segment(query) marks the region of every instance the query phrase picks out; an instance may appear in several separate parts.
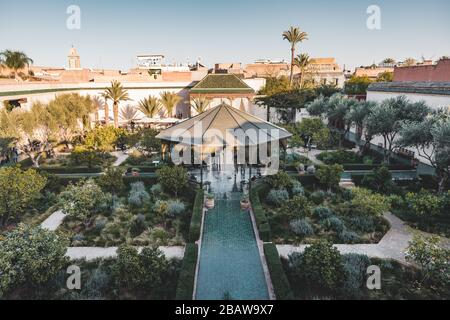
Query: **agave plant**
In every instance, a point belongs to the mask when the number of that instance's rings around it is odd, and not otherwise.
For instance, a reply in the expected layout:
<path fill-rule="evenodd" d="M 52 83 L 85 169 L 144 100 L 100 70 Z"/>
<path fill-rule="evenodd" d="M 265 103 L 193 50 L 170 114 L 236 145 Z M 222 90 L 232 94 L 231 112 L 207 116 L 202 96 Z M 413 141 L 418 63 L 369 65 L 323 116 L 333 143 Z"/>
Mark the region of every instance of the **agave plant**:
<path fill-rule="evenodd" d="M 150 118 L 152 118 L 158 114 L 160 112 L 161 108 L 161 104 L 158 98 L 151 96 L 147 97 L 149 98 L 145 98 L 139 102 L 138 109 L 140 111 L 146 116 Z"/>
<path fill-rule="evenodd" d="M 169 117 L 172 117 L 177 104 L 181 101 L 181 97 L 174 93 L 166 91 L 165 91 L 161 93 L 161 95 L 160 102 L 165 109 Z"/>
<path fill-rule="evenodd" d="M 198 97 L 200 98 L 195 98 L 191 101 L 191 105 L 198 114 L 205 112 L 211 103 L 212 100 L 206 97 Z"/>

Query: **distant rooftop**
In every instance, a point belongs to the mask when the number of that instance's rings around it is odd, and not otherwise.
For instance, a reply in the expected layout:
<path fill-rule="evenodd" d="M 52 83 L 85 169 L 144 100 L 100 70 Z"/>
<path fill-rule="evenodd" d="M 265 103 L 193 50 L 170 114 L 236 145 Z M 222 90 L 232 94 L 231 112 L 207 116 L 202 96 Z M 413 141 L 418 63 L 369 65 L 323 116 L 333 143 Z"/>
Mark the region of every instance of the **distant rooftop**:
<path fill-rule="evenodd" d="M 250 93 L 254 93 L 254 90 L 250 87 L 238 77 L 233 74 L 209 74 L 204 78 L 191 89 L 191 93 L 204 93 L 227 92 Z"/>
<path fill-rule="evenodd" d="M 369 91 L 386 92 L 405 93 L 430 94 L 443 95 L 450 95 L 450 82 L 414 82 L 389 82 L 373 83 L 369 85 L 368 90 Z"/>

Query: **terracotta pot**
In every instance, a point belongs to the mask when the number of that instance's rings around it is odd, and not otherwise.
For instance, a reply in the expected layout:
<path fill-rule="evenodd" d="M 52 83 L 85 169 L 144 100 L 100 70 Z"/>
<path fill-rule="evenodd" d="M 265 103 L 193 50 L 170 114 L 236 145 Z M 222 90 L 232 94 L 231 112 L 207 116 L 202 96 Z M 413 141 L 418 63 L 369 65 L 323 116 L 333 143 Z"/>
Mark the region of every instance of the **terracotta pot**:
<path fill-rule="evenodd" d="M 205 202 L 205 204 L 206 208 L 211 209 L 213 209 L 215 205 L 215 203 L 214 198 L 209 199 L 207 198 Z"/>
<path fill-rule="evenodd" d="M 241 201 L 240 204 L 242 210 L 248 210 L 250 207 L 250 202 L 246 201 Z"/>

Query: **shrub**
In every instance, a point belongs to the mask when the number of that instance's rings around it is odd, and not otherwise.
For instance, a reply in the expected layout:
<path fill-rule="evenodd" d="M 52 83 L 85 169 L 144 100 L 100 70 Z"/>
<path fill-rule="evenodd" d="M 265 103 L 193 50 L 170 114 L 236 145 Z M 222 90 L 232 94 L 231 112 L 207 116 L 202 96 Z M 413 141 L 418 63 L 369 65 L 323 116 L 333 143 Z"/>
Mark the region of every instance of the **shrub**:
<path fill-rule="evenodd" d="M 150 232 L 150 238 L 153 244 L 157 246 L 166 246 L 168 245 L 168 241 L 170 237 L 169 233 L 164 229 L 160 227 L 154 227 Z"/>
<path fill-rule="evenodd" d="M 184 167 L 180 166 L 163 166 L 162 168 L 156 171 L 158 182 L 162 187 L 164 191 L 170 194 L 174 194 L 177 198 L 179 193 L 179 192 L 183 190 L 188 184 L 188 172 Z"/>
<path fill-rule="evenodd" d="M 170 200 L 168 203 L 168 206 L 167 211 L 170 216 L 175 217 L 184 213 L 186 208 L 185 207 L 184 203 L 183 203 L 178 200 L 172 201 L 174 200 Z"/>
<path fill-rule="evenodd" d="M 143 205 L 146 202 L 150 200 L 150 196 L 146 190 L 143 182 L 135 182 L 130 185 L 131 187 L 128 198 L 128 203 L 133 206 L 135 207 L 139 207 Z"/>
<path fill-rule="evenodd" d="M 296 217 L 305 217 L 310 215 L 311 213 L 311 206 L 307 198 L 303 196 L 297 195 L 293 197 L 293 198 L 286 201 L 282 204 L 281 210 L 280 210 L 282 215 L 290 219 Z"/>
<path fill-rule="evenodd" d="M 443 204 L 440 197 L 433 194 L 427 191 L 422 190 L 418 193 L 410 193 L 406 194 L 405 198 L 405 202 L 407 203 L 409 208 L 415 216 L 419 217 L 428 216 L 436 216 L 440 214 L 443 206 L 441 205 Z"/>
<path fill-rule="evenodd" d="M 268 177 L 268 182 L 273 189 L 287 189 L 291 187 L 293 181 L 289 175 L 289 174 L 284 171 L 278 171 L 278 173 L 274 175 Z"/>
<path fill-rule="evenodd" d="M 339 251 L 329 242 L 320 241 L 306 248 L 303 253 L 294 253 L 289 256 L 289 267 L 293 276 L 297 281 L 299 280 L 312 288 L 332 292 L 340 285 L 344 276 L 343 262 Z"/>
<path fill-rule="evenodd" d="M 359 241 L 359 237 L 358 234 L 353 231 L 349 230 L 347 230 L 346 228 L 342 228 L 344 229 L 338 233 L 338 239 L 344 243 L 348 243 L 352 244 L 357 242 Z"/>
<path fill-rule="evenodd" d="M 318 169 L 316 173 L 316 177 L 319 179 L 320 183 L 326 186 L 327 186 L 329 191 L 334 188 L 336 189 L 338 186 L 341 178 L 341 174 L 344 172 L 342 165 L 336 164 L 335 165 L 323 166 L 322 166 Z"/>
<path fill-rule="evenodd" d="M 262 241 L 263 240 L 265 242 L 269 242 L 271 237 L 270 228 L 270 227 L 269 223 L 265 222 L 267 223 L 262 223 L 259 227 L 259 235 Z"/>
<path fill-rule="evenodd" d="M 367 268 L 370 264 L 370 259 L 366 255 L 356 254 L 346 254 L 342 256 L 345 275 L 345 280 L 339 290 L 340 295 L 344 298 L 351 299 L 360 299 L 362 296 L 364 287 Z"/>
<path fill-rule="evenodd" d="M 313 211 L 313 214 L 317 219 L 322 220 L 326 219 L 334 215 L 334 213 L 328 207 L 318 206 L 320 207 L 316 207 Z"/>
<path fill-rule="evenodd" d="M 304 189 L 302 185 L 299 181 L 295 180 L 292 183 L 291 192 L 293 196 L 299 195 L 304 197 L 305 193 Z"/>
<path fill-rule="evenodd" d="M 349 219 L 349 227 L 350 227 L 354 230 L 356 230 L 367 233 L 376 231 L 376 225 L 374 220 L 373 217 L 369 216 L 354 216 Z"/>
<path fill-rule="evenodd" d="M 135 216 L 131 224 L 130 231 L 132 237 L 136 237 L 140 235 L 147 227 L 145 219 L 145 216 L 142 214 L 137 214 L 139 215 Z"/>
<path fill-rule="evenodd" d="M 155 197 L 159 197 L 163 193 L 162 186 L 159 184 L 156 184 L 152 185 L 152 186 L 150 190 L 151 194 Z"/>
<path fill-rule="evenodd" d="M 180 273 L 179 275 L 177 288 L 176 293 L 176 300 L 192 300 L 193 297 L 194 283 L 197 261 L 198 253 L 198 248 L 197 244 L 190 243 L 186 244 L 184 256 Z"/>
<path fill-rule="evenodd" d="M 292 220 L 290 223 L 290 227 L 293 232 L 298 235 L 304 237 L 310 236 L 314 234 L 314 229 L 306 219 L 295 219 L 297 220 Z"/>
<path fill-rule="evenodd" d="M 321 190 L 317 191 L 316 191 L 310 194 L 309 198 L 313 203 L 317 205 L 321 205 L 324 202 L 325 198 L 325 192 Z"/>
<path fill-rule="evenodd" d="M 362 162 L 362 158 L 355 153 L 350 151 L 342 150 L 337 150 L 339 151 L 327 152 L 323 152 L 318 155 L 317 158 L 323 162 L 328 165 L 337 164 L 343 164 L 360 163 Z"/>
<path fill-rule="evenodd" d="M 267 197 L 267 201 L 272 204 L 276 206 L 279 206 L 289 199 L 289 194 L 287 190 L 285 189 L 272 189 L 269 193 Z"/>
<path fill-rule="evenodd" d="M 272 243 L 265 243 L 264 246 L 264 252 L 266 259 L 267 264 L 272 282 L 276 298 L 279 300 L 289 300 L 293 299 L 293 294 L 291 290 L 290 285 L 285 273 L 282 265 L 280 259 L 276 246 Z"/>
<path fill-rule="evenodd" d="M 321 221 L 321 225 L 327 230 L 331 230 L 337 233 L 341 233 L 344 229 L 344 224 L 341 219 L 335 216 L 331 216 L 331 217 L 325 219 Z"/>
<path fill-rule="evenodd" d="M 374 193 L 369 190 L 361 188 L 353 188 L 352 193 L 353 197 L 351 201 L 352 209 L 356 212 L 362 215 L 380 216 L 386 212 L 390 209 L 388 198 L 382 195 Z"/>

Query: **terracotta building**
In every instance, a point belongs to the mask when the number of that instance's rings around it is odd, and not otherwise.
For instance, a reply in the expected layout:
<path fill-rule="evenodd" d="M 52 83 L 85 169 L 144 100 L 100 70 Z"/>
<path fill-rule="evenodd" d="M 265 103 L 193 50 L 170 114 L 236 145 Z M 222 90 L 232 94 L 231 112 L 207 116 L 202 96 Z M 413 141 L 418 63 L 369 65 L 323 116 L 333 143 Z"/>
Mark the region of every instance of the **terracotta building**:
<path fill-rule="evenodd" d="M 399 82 L 409 81 L 424 82 L 450 82 L 450 59 L 443 59 L 432 65 L 422 65 L 407 67 L 399 67 L 395 68 L 394 73 L 394 81 Z"/>

